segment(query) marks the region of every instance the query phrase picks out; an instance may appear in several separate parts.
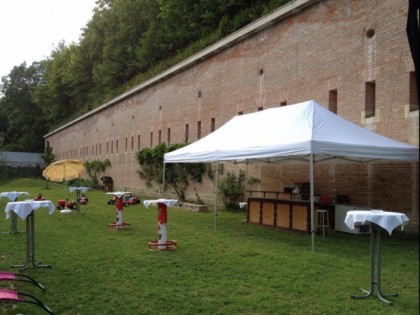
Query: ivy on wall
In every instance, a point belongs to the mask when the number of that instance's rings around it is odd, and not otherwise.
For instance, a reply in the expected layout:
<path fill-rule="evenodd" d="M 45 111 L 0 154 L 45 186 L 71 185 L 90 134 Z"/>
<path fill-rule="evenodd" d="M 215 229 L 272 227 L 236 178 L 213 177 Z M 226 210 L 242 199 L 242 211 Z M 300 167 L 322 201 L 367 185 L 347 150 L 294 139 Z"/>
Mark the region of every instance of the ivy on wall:
<path fill-rule="evenodd" d="M 145 180 L 146 186 L 150 188 L 156 185 L 163 185 L 163 168 L 164 154 L 180 148 L 187 144 L 174 144 L 168 145 L 162 143 L 153 148 L 145 148 L 137 152 L 136 157 L 141 168 L 137 171 L 141 179 Z M 202 163 L 170 163 L 165 165 L 165 190 L 169 186 L 174 190 L 179 200 L 185 201 L 185 195 L 190 181 L 197 183 L 201 183 L 203 177 L 207 172 L 206 164 Z"/>

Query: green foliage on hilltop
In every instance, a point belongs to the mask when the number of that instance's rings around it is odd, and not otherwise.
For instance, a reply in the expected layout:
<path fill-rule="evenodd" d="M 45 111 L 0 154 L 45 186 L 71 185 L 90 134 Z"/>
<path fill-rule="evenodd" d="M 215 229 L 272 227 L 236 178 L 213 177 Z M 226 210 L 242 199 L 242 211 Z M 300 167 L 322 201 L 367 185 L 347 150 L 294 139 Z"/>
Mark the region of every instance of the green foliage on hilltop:
<path fill-rule="evenodd" d="M 13 68 L 9 75 L 2 78 L 0 85 L 0 150 L 36 152 L 44 152 L 43 136 L 49 131 L 83 114 L 204 48 L 286 3 L 291 0 L 122 0 L 98 0 L 91 19 L 84 29 L 79 43 L 58 43 L 47 59 L 28 65 L 24 63 Z"/>

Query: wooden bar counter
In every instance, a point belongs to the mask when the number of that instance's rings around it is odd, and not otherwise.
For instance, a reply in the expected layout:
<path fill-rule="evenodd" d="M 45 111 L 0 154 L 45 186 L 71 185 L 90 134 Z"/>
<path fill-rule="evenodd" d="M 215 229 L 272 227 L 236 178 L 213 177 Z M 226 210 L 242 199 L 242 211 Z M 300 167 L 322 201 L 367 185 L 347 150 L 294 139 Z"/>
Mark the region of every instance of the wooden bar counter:
<path fill-rule="evenodd" d="M 248 205 L 247 222 L 250 223 L 259 224 L 293 230 L 306 232 L 310 232 L 311 223 L 310 206 L 310 202 L 306 200 L 277 199 L 271 198 L 266 198 L 248 197 Z M 314 203 L 314 210 L 321 209 L 325 209 L 330 208 L 319 204 L 320 203 Z"/>

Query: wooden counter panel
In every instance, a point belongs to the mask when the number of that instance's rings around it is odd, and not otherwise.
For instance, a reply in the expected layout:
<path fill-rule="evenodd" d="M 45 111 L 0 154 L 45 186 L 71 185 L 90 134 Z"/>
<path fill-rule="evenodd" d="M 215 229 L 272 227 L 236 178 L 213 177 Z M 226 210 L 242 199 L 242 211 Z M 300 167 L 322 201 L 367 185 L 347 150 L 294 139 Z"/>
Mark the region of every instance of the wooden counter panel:
<path fill-rule="evenodd" d="M 292 228 L 298 230 L 307 231 L 307 224 L 308 220 L 307 216 L 308 208 L 307 206 L 295 205 L 293 205 L 292 214 Z"/>
<path fill-rule="evenodd" d="M 278 203 L 277 206 L 276 226 L 284 228 L 290 228 L 290 205 L 288 204 L 282 204 Z"/>
<path fill-rule="evenodd" d="M 262 203 L 262 224 L 270 225 L 274 225 L 274 219 L 275 207 L 275 203 L 271 203 L 266 202 L 268 203 Z"/>
<path fill-rule="evenodd" d="M 248 222 L 260 224 L 299 231 L 310 232 L 310 202 L 305 200 L 289 200 L 269 198 L 248 197 Z"/>
<path fill-rule="evenodd" d="M 248 204 L 248 218 L 249 222 L 254 223 L 260 223 L 260 201 L 249 201 Z"/>

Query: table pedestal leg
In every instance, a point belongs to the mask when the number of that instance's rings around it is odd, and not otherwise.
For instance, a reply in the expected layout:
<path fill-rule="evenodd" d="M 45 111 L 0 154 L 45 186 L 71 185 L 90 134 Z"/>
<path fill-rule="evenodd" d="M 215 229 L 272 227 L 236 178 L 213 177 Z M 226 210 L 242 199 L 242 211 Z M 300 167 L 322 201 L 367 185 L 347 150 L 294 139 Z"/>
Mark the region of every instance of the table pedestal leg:
<path fill-rule="evenodd" d="M 43 265 L 39 262 L 36 262 L 35 257 L 35 233 L 34 229 L 35 225 L 34 220 L 34 211 L 32 211 L 30 215 L 27 216 L 26 221 L 26 260 L 24 264 L 22 265 L 12 265 L 12 267 L 16 267 L 19 268 L 19 271 L 26 269 L 30 266 L 30 262 L 31 263 L 36 267 L 40 267 L 38 268 L 45 267 L 49 268 L 52 266 L 48 265 Z"/>
<path fill-rule="evenodd" d="M 379 299 L 386 303 L 391 304 L 391 302 L 385 299 L 385 297 L 394 296 L 398 296 L 398 294 L 386 294 L 382 293 L 381 286 L 381 261 L 380 257 L 381 245 L 381 232 L 380 227 L 378 227 L 374 224 L 372 224 L 370 246 L 370 289 L 368 290 L 360 289 L 367 294 L 363 295 L 353 295 L 352 298 L 357 299 L 363 299 L 373 295 L 375 283 L 377 285 L 377 289 L 378 293 L 377 294 Z M 376 269 L 376 280 L 375 277 L 375 254 L 377 259 Z M 375 249 L 375 241 L 376 243 L 376 252 Z"/>
<path fill-rule="evenodd" d="M 11 211 L 11 227 L 10 234 L 17 234 L 19 233 L 17 227 L 17 216 L 15 212 Z"/>
<path fill-rule="evenodd" d="M 158 227 L 157 225 L 158 231 L 158 239 L 159 249 L 167 249 L 167 208 L 166 204 L 162 203 L 158 203 Z"/>

